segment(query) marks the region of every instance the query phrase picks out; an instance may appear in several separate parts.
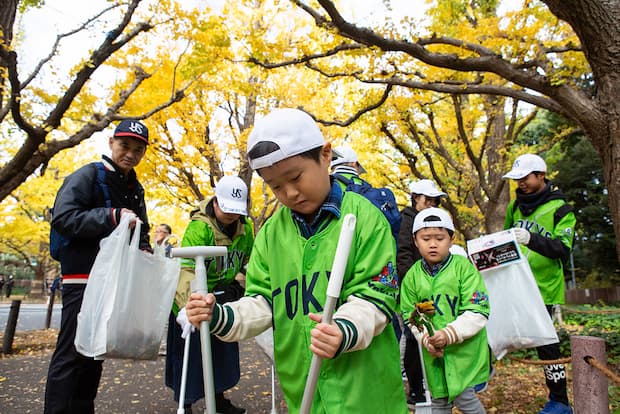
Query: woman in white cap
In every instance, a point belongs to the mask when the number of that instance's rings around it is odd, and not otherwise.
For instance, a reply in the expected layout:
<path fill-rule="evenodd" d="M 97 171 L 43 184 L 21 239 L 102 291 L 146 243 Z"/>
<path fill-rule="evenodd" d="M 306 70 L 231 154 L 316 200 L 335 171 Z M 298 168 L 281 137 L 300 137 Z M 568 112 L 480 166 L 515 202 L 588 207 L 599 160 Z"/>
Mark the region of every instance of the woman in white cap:
<path fill-rule="evenodd" d="M 191 212 L 191 221 L 186 228 L 181 246 L 227 246 L 228 252 L 227 257 L 206 258 L 208 292 L 214 292 L 219 304 L 237 300 L 244 294 L 244 290 L 237 280 L 240 273 L 244 272 L 254 241 L 252 224 L 247 217 L 248 189 L 243 180 L 238 177 L 225 176 L 218 181 L 215 190 L 215 196 L 200 203 L 197 209 Z M 186 316 L 185 305 L 191 293 L 190 283 L 195 277 L 195 264 L 193 259 L 183 259 L 181 272 L 170 319 L 167 340 L 166 369 L 166 386 L 173 388 L 175 401 L 179 400 L 180 394 L 184 339 L 190 333 L 191 327 Z M 245 409 L 234 406 L 229 399 L 224 398 L 224 392 L 237 384 L 240 378 L 238 342 L 224 342 L 212 335 L 211 339 L 217 412 L 223 414 L 243 414 Z M 191 413 L 191 405 L 204 397 L 204 389 L 201 354 L 199 335 L 195 334 L 190 337 L 190 350 L 184 406 L 186 413 Z"/>

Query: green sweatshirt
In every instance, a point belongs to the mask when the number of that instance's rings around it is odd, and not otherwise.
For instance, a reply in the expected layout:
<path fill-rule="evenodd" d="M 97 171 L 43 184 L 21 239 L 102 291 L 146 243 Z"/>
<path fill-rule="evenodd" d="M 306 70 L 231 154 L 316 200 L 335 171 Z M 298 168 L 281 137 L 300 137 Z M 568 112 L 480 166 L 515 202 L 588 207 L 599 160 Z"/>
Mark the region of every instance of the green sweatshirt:
<path fill-rule="evenodd" d="M 544 303 L 549 305 L 565 303 L 565 285 L 563 263 L 572 248 L 574 235 L 574 229 L 576 220 L 572 210 L 558 218 L 555 212 L 568 204 L 561 198 L 555 198 L 540 204 L 527 215 L 523 213 L 522 209 L 513 206 L 515 200 L 508 205 L 504 228 L 507 229 L 517 227 L 524 228 L 532 234 L 528 246 L 520 245 L 521 249 L 530 266 L 542 296 Z"/>
<path fill-rule="evenodd" d="M 208 290 L 212 293 L 214 286 L 231 283 L 237 274 L 242 271 L 249 258 L 252 248 L 254 239 L 252 226 L 250 221 L 244 217 L 237 221 L 237 228 L 232 239 L 220 230 L 216 222 L 216 218 L 206 214 L 206 208 L 211 200 L 203 200 L 197 210 L 192 211 L 191 220 L 185 231 L 182 242 L 182 247 L 197 246 L 226 246 L 228 252 L 226 257 L 205 257 L 205 266 L 207 270 L 207 280 Z M 191 292 L 190 282 L 195 278 L 195 263 L 193 259 L 182 259 L 182 266 L 173 309 L 175 313 L 186 304 Z"/>

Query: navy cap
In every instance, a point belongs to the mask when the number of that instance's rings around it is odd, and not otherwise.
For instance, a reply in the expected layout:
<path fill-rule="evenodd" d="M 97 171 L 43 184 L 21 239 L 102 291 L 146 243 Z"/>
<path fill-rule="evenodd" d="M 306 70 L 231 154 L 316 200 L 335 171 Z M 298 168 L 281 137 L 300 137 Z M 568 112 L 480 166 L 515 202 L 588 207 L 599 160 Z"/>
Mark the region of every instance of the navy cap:
<path fill-rule="evenodd" d="M 114 132 L 114 137 L 127 137 L 136 139 L 141 141 L 148 145 L 148 129 L 145 125 L 140 122 L 136 120 L 123 120 L 117 127 Z"/>

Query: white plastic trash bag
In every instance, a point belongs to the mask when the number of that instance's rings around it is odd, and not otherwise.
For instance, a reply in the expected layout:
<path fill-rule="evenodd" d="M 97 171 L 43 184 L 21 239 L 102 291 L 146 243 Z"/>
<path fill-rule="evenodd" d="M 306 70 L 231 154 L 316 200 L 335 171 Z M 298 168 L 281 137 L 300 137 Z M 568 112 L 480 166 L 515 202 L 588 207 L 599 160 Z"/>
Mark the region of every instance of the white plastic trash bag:
<path fill-rule="evenodd" d="M 77 330 L 74 344 L 78 352 L 86 356 L 100 359 L 111 358 L 156 359 L 168 316 L 171 309 L 180 271 L 180 259 L 165 258 L 162 251 L 153 254 L 139 250 L 140 222 L 136 225 L 133 237 L 129 228 L 130 216 L 123 215 L 120 224 L 109 236 L 101 241 L 100 249 L 90 273 L 78 319 Z"/>
<path fill-rule="evenodd" d="M 490 316 L 486 327 L 489 344 L 496 358 L 500 359 L 511 350 L 536 347 L 558 342 L 557 334 L 547 311 L 528 262 L 523 256 L 514 235 L 514 230 L 505 230 L 468 241 L 467 246 L 470 259 L 481 273 L 489 293 L 490 309 Z"/>

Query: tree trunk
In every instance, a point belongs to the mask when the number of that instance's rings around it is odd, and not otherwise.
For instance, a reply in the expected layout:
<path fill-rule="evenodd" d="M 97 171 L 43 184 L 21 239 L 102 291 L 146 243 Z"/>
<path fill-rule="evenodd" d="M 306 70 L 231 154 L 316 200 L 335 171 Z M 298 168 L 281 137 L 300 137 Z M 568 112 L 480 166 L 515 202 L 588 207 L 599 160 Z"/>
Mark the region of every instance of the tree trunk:
<path fill-rule="evenodd" d="M 10 48 L 13 36 L 13 28 L 15 20 L 18 1 L 16 0 L 0 0 L 0 47 L 5 47 Z M 5 83 L 4 76 L 0 76 L 0 113 L 3 106 Z M 5 61 L 0 56 L 0 67 L 6 67 L 7 65 Z"/>
<path fill-rule="evenodd" d="M 588 137 L 599 154 L 602 160 L 608 194 L 609 206 L 616 238 L 616 252 L 620 261 L 620 69 L 620 3 L 616 0 L 543 0 L 554 14 L 569 23 L 580 39 L 586 57 L 592 69 L 596 90 L 592 101 L 593 111 L 581 112 L 575 105 L 571 114 L 583 127 Z M 563 103 L 570 112 L 571 108 L 570 103 Z"/>

